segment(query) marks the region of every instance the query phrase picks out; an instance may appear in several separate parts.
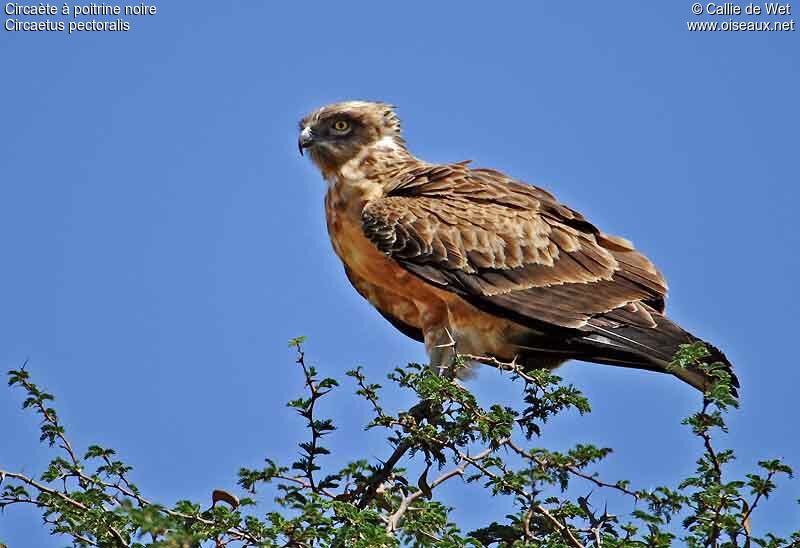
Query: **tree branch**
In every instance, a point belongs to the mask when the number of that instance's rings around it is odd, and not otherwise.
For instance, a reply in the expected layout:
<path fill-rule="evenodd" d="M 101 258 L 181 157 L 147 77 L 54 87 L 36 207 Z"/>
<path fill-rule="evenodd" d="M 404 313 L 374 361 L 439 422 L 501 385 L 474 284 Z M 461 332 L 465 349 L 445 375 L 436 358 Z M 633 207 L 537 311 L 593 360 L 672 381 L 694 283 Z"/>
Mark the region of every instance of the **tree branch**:
<path fill-rule="evenodd" d="M 397 510 L 389 517 L 386 529 L 387 533 L 391 533 L 396 530 L 400 520 L 408 509 L 410 504 L 415 500 L 424 494 L 422 490 L 418 490 L 403 498 Z M 465 470 L 471 463 L 466 460 L 462 460 L 456 468 L 442 474 L 430 483 L 431 490 L 450 479 L 456 476 L 463 476 Z M 480 461 L 496 450 L 498 448 L 489 447 L 473 457 L 474 461 Z"/>

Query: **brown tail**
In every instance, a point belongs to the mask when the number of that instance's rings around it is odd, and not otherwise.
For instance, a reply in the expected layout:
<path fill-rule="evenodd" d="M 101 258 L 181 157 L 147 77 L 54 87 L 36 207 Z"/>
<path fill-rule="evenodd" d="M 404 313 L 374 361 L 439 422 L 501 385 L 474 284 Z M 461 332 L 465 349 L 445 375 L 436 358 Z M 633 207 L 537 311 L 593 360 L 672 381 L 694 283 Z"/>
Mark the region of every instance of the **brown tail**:
<path fill-rule="evenodd" d="M 684 330 L 678 325 L 662 315 L 655 313 L 651 315 L 658 325 L 654 328 L 625 325 L 610 327 L 606 321 L 590 321 L 589 327 L 592 333 L 582 338 L 583 343 L 591 345 L 592 351 L 586 350 L 589 356 L 577 358 L 588 361 L 671 373 L 701 391 L 705 391 L 710 385 L 712 379 L 698 367 L 679 368 L 669 367 L 680 345 L 703 341 L 711 354 L 705 359 L 707 363 L 719 362 L 725 365 L 731 375 L 734 390 L 740 386 L 731 363 L 719 349 Z"/>

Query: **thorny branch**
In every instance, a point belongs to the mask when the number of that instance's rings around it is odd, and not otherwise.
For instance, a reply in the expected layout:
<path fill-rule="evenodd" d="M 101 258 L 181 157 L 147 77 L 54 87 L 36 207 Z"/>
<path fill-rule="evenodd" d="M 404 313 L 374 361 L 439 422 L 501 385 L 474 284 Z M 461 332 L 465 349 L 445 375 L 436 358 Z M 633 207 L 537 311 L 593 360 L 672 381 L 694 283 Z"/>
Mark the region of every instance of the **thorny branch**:
<path fill-rule="evenodd" d="M 402 499 L 396 511 L 390 516 L 385 530 L 390 533 L 396 530 L 399 522 L 409 507 L 411 503 L 424 494 L 421 489 L 410 494 Z M 468 460 L 463 460 L 456 467 L 442 474 L 431 482 L 428 486 L 431 490 L 450 479 L 457 476 L 463 476 L 465 469 L 471 464 Z M 496 450 L 496 448 L 490 447 L 471 458 L 478 462 Z"/>
<path fill-rule="evenodd" d="M 216 525 L 215 521 L 197 515 L 193 515 L 168 509 L 145 498 L 135 491 L 126 488 L 119 484 L 114 484 L 90 477 L 82 473 L 68 473 L 66 477 L 77 477 L 87 485 L 91 483 L 96 484 L 106 489 L 116 490 L 126 497 L 135 500 L 140 507 L 151 507 L 156 508 L 161 512 L 172 517 L 196 522 L 211 526 Z M 6 477 L 16 479 L 31 486 L 44 493 L 58 497 L 77 509 L 88 511 L 86 506 L 70 497 L 68 493 L 64 493 L 60 491 L 51 489 L 44 485 L 23 474 L 0 470 L 0 478 Z M 253 544 L 258 544 L 259 540 L 241 529 L 234 527 L 226 531 L 234 540 L 246 541 Z M 121 541 L 122 545 L 127 546 L 118 532 L 111 528 L 111 533 Z M 12 502 L 29 502 L 41 506 L 39 502 L 32 499 L 18 500 Z M 0 497 L 1 502 L 5 497 Z"/>
<path fill-rule="evenodd" d="M 584 473 L 574 466 L 558 464 L 557 466 L 562 468 L 571 474 L 590 482 L 599 487 L 613 489 L 632 497 L 637 501 L 639 498 L 639 494 L 619 484 L 614 484 L 605 482 L 593 476 Z M 552 465 L 540 457 L 531 454 L 520 447 L 512 440 L 508 440 L 506 445 L 522 458 L 535 461 L 534 462 L 544 469 Z"/>
<path fill-rule="evenodd" d="M 301 366 L 305 380 L 305 384 L 310 393 L 310 397 L 308 405 L 301 413 L 308 421 L 308 425 L 311 431 L 311 442 L 308 450 L 308 462 L 304 472 L 311 490 L 315 492 L 316 488 L 313 472 L 315 468 L 314 460 L 317 454 L 319 439 L 322 437 L 323 433 L 317 426 L 314 416 L 315 406 L 318 400 L 323 396 L 328 393 L 330 389 L 326 390 L 321 390 L 319 386 L 315 381 L 311 372 L 305 361 L 305 354 L 300 343 L 297 343 L 297 363 Z"/>
<path fill-rule="evenodd" d="M 743 533 L 750 544 L 749 520 L 757 504 L 772 490 L 775 473 L 791 471 L 777 461 L 758 463 L 768 470 L 766 477 L 752 476 L 756 495 L 749 507 L 741 496 L 719 495 L 706 506 L 688 503 L 689 497 L 665 488 L 657 495 L 627 488 L 627 482 L 606 483 L 585 468 L 603 458 L 608 450 L 579 445 L 565 454 L 538 449 L 529 451 L 511 435 L 520 426 L 526 439 L 539 434 L 539 426 L 562 409 L 588 410 L 588 405 L 574 387 L 558 387 L 558 377 L 541 372 L 524 370 L 519 364 L 480 356 L 458 355 L 458 359 L 475 360 L 525 380 L 525 412 L 497 405 L 485 408 L 454 378 L 433 376 L 417 365 L 398 370 L 398 377 L 389 377 L 403 388 L 413 390 L 421 401 L 405 412 L 393 414 L 381 408 L 376 385 L 370 385 L 359 371 L 347 374 L 356 378 L 360 394 L 370 405 L 376 419 L 369 425 L 391 429 L 392 452 L 386 461 L 371 468 L 365 460 L 353 462 L 339 472 L 322 476 L 315 457 L 328 453 L 320 440 L 334 429 L 332 422 L 316 418 L 319 400 L 337 385 L 333 379 L 318 380 L 315 368 L 306 364 L 301 338 L 289 343 L 295 347 L 309 397 L 289 402 L 306 419 L 311 439 L 300 445 L 305 454 L 293 466 L 298 476 L 271 461 L 263 471 L 240 471 L 240 484 L 250 490 L 255 483 L 274 481 L 287 496 L 276 500 L 291 513 L 270 512 L 262 522 L 253 516 L 230 515 L 231 521 L 222 521 L 227 514 L 185 512 L 167 509 L 144 498 L 126 476 L 128 468 L 108 457 L 109 453 L 98 454 L 106 465 L 93 475 L 85 472 L 54 411 L 45 403 L 50 398 L 20 373 L 16 380 L 30 395 L 24 406 L 34 408 L 43 418 L 43 437 L 64 450 L 72 464 L 61 458 L 44 479 L 64 481 L 63 491 L 20 473 L 0 471 L 0 483 L 7 477 L 49 496 L 34 500 L 23 491 L 5 489 L 0 495 L 0 505 L 29 503 L 57 516 L 44 519 L 57 531 L 61 519 L 46 498 L 51 497 L 81 513 L 104 516 L 108 511 L 118 520 L 103 524 L 109 530 L 81 529 L 66 532 L 79 544 L 98 546 L 108 543 L 110 534 L 115 545 L 126 546 L 125 537 L 138 530 L 117 508 L 134 503 L 180 521 L 207 526 L 216 547 L 239 541 L 246 546 L 308 546 L 337 543 L 340 534 L 351 535 L 387 535 L 373 538 L 370 545 L 387 545 L 412 538 L 422 547 L 445 542 L 455 546 L 474 545 L 476 537 L 464 538 L 448 523 L 447 509 L 432 498 L 433 491 L 455 477 L 484 480 L 495 496 L 511 496 L 520 509 L 509 527 L 489 530 L 486 542 L 497 542 L 503 533 L 530 545 L 584 547 L 583 541 L 599 548 L 606 536 L 640 545 L 668 545 L 672 535 L 658 528 L 681 512 L 693 511 L 708 527 L 700 545 L 718 545 L 723 517 L 729 532 L 732 514 L 726 501 L 742 500 L 741 512 L 735 515 L 745 533 L 730 530 L 732 539 Z M 617 515 L 593 513 L 586 496 L 574 502 L 567 496 L 544 496 L 547 490 L 560 484 L 563 494 L 567 479 L 578 478 L 600 488 L 612 489 L 649 505 L 649 513 L 637 508 L 653 538 L 622 528 Z M 719 484 L 728 453 L 715 451 L 705 420 L 721 418 L 707 415 L 710 401 L 706 399 L 695 428 L 704 445 L 707 476 L 700 466 L 694 492 L 709 483 Z M 422 454 L 427 465 L 418 482 L 419 489 L 411 489 L 401 462 L 410 455 Z M 428 483 L 427 472 L 437 461 L 441 471 L 452 457 L 453 466 Z M 472 455 L 469 448 L 478 443 L 489 446 Z M 87 491 L 102 493 L 100 499 L 82 498 Z M 436 525 L 419 522 L 434 512 Z M 67 489 L 70 477 L 83 491 Z M 160 533 L 151 531 L 154 543 Z M 520 460 L 529 467 L 519 469 Z M 505 461 L 499 453 L 513 458 Z"/>
<path fill-rule="evenodd" d="M 60 491 L 53 489 L 22 474 L 0 470 L 0 478 L 7 477 L 16 479 L 35 488 L 40 492 L 59 498 L 73 507 L 88 513 L 90 508 L 66 494 Z M 115 539 L 119 546 L 127 546 L 128 544 L 119 532 L 112 525 L 107 525 L 107 529 Z M 6 496 L 2 496 L 0 500 L 4 500 Z M 40 503 L 32 501 L 39 506 Z"/>
<path fill-rule="evenodd" d="M 44 402 L 53 399 L 50 394 L 43 393 L 24 376 L 19 376 L 19 384 L 30 394 L 38 396 L 36 397 L 30 396 L 25 405 L 32 405 L 50 427 L 46 429 L 47 434 L 50 438 L 51 446 L 57 438 L 60 443 L 60 447 L 68 454 L 74 466 L 78 466 L 79 461 L 70 442 L 65 436 L 63 427 L 59 423 L 57 416 L 54 410 L 46 406 Z M 19 371 L 24 371 L 29 361 L 25 360 Z"/>
<path fill-rule="evenodd" d="M 369 479 L 363 494 L 357 505 L 360 509 L 366 508 L 372 501 L 377 493 L 378 489 L 386 482 L 393 472 L 398 463 L 405 454 L 413 445 L 409 440 L 401 441 L 392 454 Z"/>
<path fill-rule="evenodd" d="M 477 468 L 487 477 L 504 486 L 506 489 L 515 493 L 528 501 L 533 512 L 538 513 L 548 519 L 551 524 L 563 537 L 572 546 L 576 548 L 584 548 L 582 544 L 575 538 L 569 526 L 562 523 L 543 506 L 535 502 L 532 494 L 516 486 L 509 483 L 503 478 L 487 468 L 477 459 L 464 454 L 460 456 L 470 464 Z"/>

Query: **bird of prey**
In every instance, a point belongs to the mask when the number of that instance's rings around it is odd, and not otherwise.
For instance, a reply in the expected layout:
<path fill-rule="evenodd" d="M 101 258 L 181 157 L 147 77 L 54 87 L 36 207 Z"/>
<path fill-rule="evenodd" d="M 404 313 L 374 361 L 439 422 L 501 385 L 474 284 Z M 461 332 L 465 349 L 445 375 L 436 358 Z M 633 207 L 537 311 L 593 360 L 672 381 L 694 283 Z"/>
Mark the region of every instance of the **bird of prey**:
<path fill-rule="evenodd" d="M 425 344 L 432 368 L 449 368 L 455 352 L 517 363 L 526 368 L 555 368 L 570 359 L 671 373 L 702 391 L 709 387 L 709 379 L 700 369 L 668 367 L 679 345 L 700 340 L 664 316 L 667 283 L 655 266 L 626 239 L 604 233 L 576 211 L 564 205 L 546 190 L 520 182 L 496 170 L 470 168 L 467 162 L 435 164 L 418 159 L 408 151 L 394 107 L 380 102 L 348 101 L 322 107 L 300 120 L 299 153 L 307 152 L 327 183 L 325 209 L 330 240 L 353 287 L 401 332 Z M 731 366 L 722 353 L 709 345 L 712 360 Z"/>

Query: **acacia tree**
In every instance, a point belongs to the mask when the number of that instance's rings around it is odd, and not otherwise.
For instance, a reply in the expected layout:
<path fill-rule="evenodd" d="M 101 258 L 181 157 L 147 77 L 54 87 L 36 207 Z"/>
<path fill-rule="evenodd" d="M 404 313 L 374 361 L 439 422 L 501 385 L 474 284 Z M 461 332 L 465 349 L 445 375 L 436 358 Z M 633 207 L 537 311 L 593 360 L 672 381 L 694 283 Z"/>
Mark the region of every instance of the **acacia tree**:
<path fill-rule="evenodd" d="M 575 387 L 563 385 L 559 377 L 545 370 L 524 371 L 517 364 L 493 361 L 489 364 L 519 383 L 523 394 L 518 407 L 499 405 L 481 406 L 469 390 L 450 377 L 413 363 L 390 374 L 387 388 L 370 381 L 361 368 L 346 372 L 358 398 L 372 410 L 372 421 L 365 427 L 386 431 L 388 458 L 375 464 L 357 456 L 340 470 L 325 467 L 326 438 L 337 430 L 332 421 L 320 416 L 318 403 L 333 390 L 342 390 L 337 380 L 323 376 L 307 362 L 302 337 L 289 342 L 296 349 L 298 370 L 305 380 L 305 395 L 288 402 L 304 420 L 305 441 L 299 443 L 300 457 L 287 466 L 267 458 L 263 469 L 240 469 L 237 482 L 245 495 L 272 483 L 279 494 L 268 513 L 258 515 L 254 500 L 215 489 L 210 506 L 186 500 L 169 507 L 147 498 L 132 480 L 132 468 L 117 457 L 113 449 L 93 445 L 80 452 L 70 441 L 53 405 L 53 396 L 34 384 L 26 367 L 8 372 L 10 384 L 24 391 L 23 408 L 32 410 L 41 417 L 41 439 L 56 453 L 46 470 L 36 477 L 0 468 L 0 509 L 13 505 L 28 505 L 40 511 L 46 528 L 80 546 L 124 547 L 269 546 L 418 546 L 609 547 L 686 545 L 692 547 L 800 546 L 800 530 L 787 539 L 770 534 L 753 536 L 749 521 L 761 502 L 775 490 L 777 477 L 793 473 L 781 460 L 762 460 L 755 471 L 735 480 L 726 469 L 735 452 L 714 447 L 714 434 L 726 430 L 725 414 L 739 405 L 728 373 L 720 363 L 704 363 L 709 351 L 700 343 L 683 346 L 674 359 L 672 367 L 700 367 L 714 379 L 699 410 L 682 421 L 703 444 L 694 473 L 676 485 L 646 490 L 633 488 L 628 481 L 606 481 L 592 471 L 612 450 L 580 443 L 564 453 L 535 446 L 548 419 L 570 410 L 588 414 L 589 402 Z M 470 482 L 488 495 L 513 499 L 514 514 L 493 517 L 481 528 L 466 531 L 448 517 L 452 509 L 437 500 L 437 488 L 448 481 Z M 573 496 L 569 487 L 574 481 L 587 482 L 598 491 L 609 489 L 633 500 L 633 510 L 625 514 L 611 513 L 587 496 Z M 408 410 L 391 411 L 380 403 L 383 390 L 411 391 L 419 402 Z M 413 462 L 423 471 L 412 474 L 407 470 Z M 461 363 L 475 356 L 458 356 Z"/>

